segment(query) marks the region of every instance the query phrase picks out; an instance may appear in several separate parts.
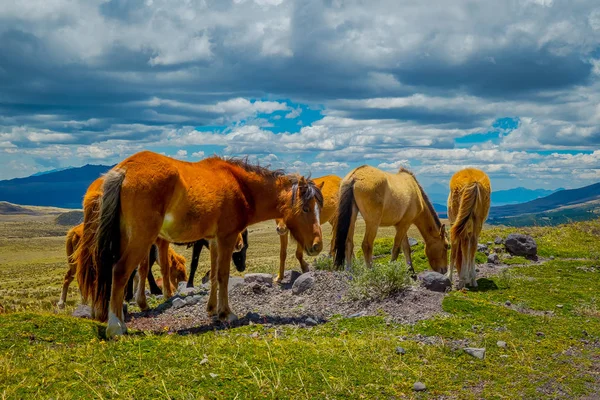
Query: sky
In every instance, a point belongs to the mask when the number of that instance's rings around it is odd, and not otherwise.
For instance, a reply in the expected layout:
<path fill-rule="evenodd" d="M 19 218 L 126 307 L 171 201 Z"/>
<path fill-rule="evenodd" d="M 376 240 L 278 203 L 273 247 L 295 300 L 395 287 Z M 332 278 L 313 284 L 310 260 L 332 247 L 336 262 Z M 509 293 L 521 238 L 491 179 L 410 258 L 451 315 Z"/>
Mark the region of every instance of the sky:
<path fill-rule="evenodd" d="M 247 156 L 263 165 L 318 176 L 332 173 L 343 176 L 355 167 L 366 163 L 392 172 L 403 166 L 412 169 L 423 185 L 447 184 L 452 173 L 472 165 L 489 173 L 494 189 L 579 187 L 600 181 L 600 5 L 599 1 L 519 0 L 342 1 L 298 0 L 30 0 L 0 2 L 0 179 L 8 179 L 59 168 L 89 164 L 113 164 L 141 150 L 151 150 L 191 162 L 210 155 Z"/>

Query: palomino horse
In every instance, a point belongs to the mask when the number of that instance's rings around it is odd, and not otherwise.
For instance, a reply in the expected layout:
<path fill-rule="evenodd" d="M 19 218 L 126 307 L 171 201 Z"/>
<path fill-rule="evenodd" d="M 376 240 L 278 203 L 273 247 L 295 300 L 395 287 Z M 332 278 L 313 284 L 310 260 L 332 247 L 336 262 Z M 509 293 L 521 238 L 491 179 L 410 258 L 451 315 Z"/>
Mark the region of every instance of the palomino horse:
<path fill-rule="evenodd" d="M 447 268 L 447 243 L 444 226 L 440 221 L 431 203 L 413 174 L 402 167 L 397 174 L 391 174 L 370 166 L 364 165 L 353 170 L 342 181 L 338 206 L 338 218 L 335 231 L 335 265 L 339 267 L 346 263 L 346 268 L 350 269 L 352 263 L 354 230 L 358 212 L 364 217 L 366 228 L 362 248 L 366 265 L 372 266 L 373 244 L 379 226 L 394 226 L 396 230 L 391 259 L 396 261 L 402 244 L 406 261 L 414 277 L 414 272 L 407 235 L 410 225 L 415 224 L 424 238 L 426 255 L 433 270 L 445 273 Z"/>
<path fill-rule="evenodd" d="M 69 287 L 75 276 L 77 271 L 78 263 L 77 257 L 81 254 L 78 250 L 83 234 L 84 225 L 80 224 L 70 229 L 67 234 L 66 245 L 66 250 L 69 267 L 63 281 L 62 293 L 59 301 L 57 305 L 60 309 L 64 308 Z M 187 280 L 185 265 L 185 258 L 177 254 L 173 249 L 169 248 L 169 272 L 173 281 L 176 282 Z M 150 259 L 154 258 L 152 265 L 157 258 L 153 255 L 156 251 L 154 244 L 149 256 Z M 140 305 L 143 310 L 144 308 Z"/>
<path fill-rule="evenodd" d="M 322 177 L 313 179 L 316 185 L 320 188 L 323 195 L 323 207 L 320 214 L 320 222 L 322 226 L 328 221 L 334 228 L 339 190 L 340 185 L 342 181 L 340 177 L 333 175 L 328 175 Z M 279 273 L 274 282 L 279 282 L 283 280 L 287 255 L 288 237 L 288 230 L 282 218 L 275 221 L 277 225 L 276 229 L 280 239 L 280 262 Z M 301 269 L 303 273 L 308 272 L 308 265 L 303 259 L 303 248 L 298 244 L 296 251 L 296 257 L 300 264 Z M 333 248 L 333 239 L 330 248 L 330 254 L 332 254 Z"/>
<path fill-rule="evenodd" d="M 452 227 L 450 232 L 451 242 L 451 260 L 449 272 L 449 277 L 452 281 L 453 267 L 456 266 L 459 276 L 459 290 L 469 283 L 473 287 L 477 287 L 475 265 L 475 258 L 479 236 L 489 211 L 491 199 L 491 184 L 489 178 L 483 171 L 473 168 L 467 168 L 455 173 L 450 180 L 450 191 L 448 199 L 448 216 Z"/>
<path fill-rule="evenodd" d="M 291 233 L 309 255 L 316 255 L 322 250 L 322 236 L 318 215 L 323 202 L 322 194 L 314 182 L 302 177 L 251 165 L 242 160 L 225 160 L 218 157 L 210 157 L 194 163 L 177 160 L 145 150 L 125 159 L 105 175 L 99 220 L 99 228 L 95 236 L 99 257 L 96 281 L 86 281 L 86 287 L 96 287 L 93 305 L 96 319 L 109 320 L 106 333 L 108 337 L 125 333 L 122 308 L 124 289 L 128 277 L 147 255 L 152 244 L 158 240 L 159 265 L 166 265 L 168 242 L 189 243 L 205 238 L 211 240 L 211 287 L 207 307 L 208 314 L 227 321 L 236 319 L 228 304 L 229 263 L 239 234 L 249 225 L 270 219 L 283 218 Z M 171 297 L 169 275 L 164 275 L 165 297 Z M 84 241 L 87 232 L 84 226 Z"/>

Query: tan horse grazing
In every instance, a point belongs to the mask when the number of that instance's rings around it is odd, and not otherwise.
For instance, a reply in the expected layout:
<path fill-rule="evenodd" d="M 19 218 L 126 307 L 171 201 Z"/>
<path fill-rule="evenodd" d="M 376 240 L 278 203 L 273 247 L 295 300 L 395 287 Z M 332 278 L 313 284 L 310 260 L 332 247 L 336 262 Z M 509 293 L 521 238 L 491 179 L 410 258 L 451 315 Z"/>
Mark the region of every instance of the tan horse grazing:
<path fill-rule="evenodd" d="M 338 206 L 338 218 L 335 230 L 335 265 L 341 267 L 346 261 L 346 268 L 350 269 L 352 263 L 354 230 L 358 212 L 364 217 L 366 228 L 362 248 L 366 265 L 371 266 L 373 257 L 373 245 L 379 226 L 394 226 L 396 230 L 391 259 L 396 260 L 399 254 L 401 244 L 409 268 L 414 275 L 407 233 L 411 223 L 416 225 L 425 241 L 425 252 L 432 269 L 442 273 L 446 272 L 448 262 L 447 255 L 447 243 L 444 226 L 440 221 L 431 203 L 413 174 L 402 167 L 397 174 L 391 174 L 370 166 L 364 165 L 353 170 L 344 178 L 341 185 Z"/>
<path fill-rule="evenodd" d="M 323 207 L 319 216 L 321 226 L 328 221 L 333 227 L 335 223 L 339 189 L 342 179 L 334 174 L 312 179 L 321 190 L 323 197 Z M 276 219 L 276 229 L 280 239 L 280 262 L 279 273 L 274 282 L 279 282 L 283 279 L 285 268 L 285 264 L 287 256 L 288 236 L 288 230 L 283 219 Z M 301 269 L 303 273 L 308 272 L 308 265 L 303 259 L 303 248 L 298 244 L 295 255 L 300 264 Z M 332 239 L 330 250 L 330 254 L 332 254 L 334 241 Z"/>
<path fill-rule="evenodd" d="M 475 257 L 478 243 L 478 239 L 484 223 L 488 216 L 491 199 L 491 184 L 489 178 L 483 171 L 473 168 L 467 168 L 455 173 L 450 180 L 450 191 L 448 199 L 448 216 L 452 227 L 450 232 L 451 242 L 451 260 L 449 272 L 449 277 L 452 281 L 453 266 L 456 266 L 459 276 L 458 289 L 462 288 L 467 284 L 477 288 L 475 265 Z"/>
<path fill-rule="evenodd" d="M 62 293 L 56 307 L 62 310 L 65 306 L 66 298 L 68 293 L 68 289 L 75 276 L 77 268 L 77 259 L 73 257 L 76 250 L 83 235 L 83 224 L 79 224 L 68 231 L 66 241 L 66 249 L 68 264 L 68 269 L 63 280 Z"/>
<path fill-rule="evenodd" d="M 210 157 L 194 163 L 181 161 L 145 150 L 125 159 L 105 175 L 100 214 L 100 224 L 96 237 L 99 259 L 96 281 L 86 282 L 87 287 L 96 286 L 93 304 L 96 319 L 109 320 L 106 333 L 108 337 L 125 333 L 122 305 L 125 285 L 130 274 L 146 257 L 152 244 L 159 238 L 164 240 L 158 243 L 159 264 L 167 265 L 168 242 L 183 243 L 194 242 L 203 238 L 211 239 L 211 287 L 207 307 L 208 314 L 230 322 L 236 318 L 228 304 L 228 286 L 231 257 L 239 234 L 249 225 L 271 219 L 283 218 L 292 235 L 309 255 L 316 255 L 322 250 L 322 236 L 318 215 L 323 202 L 322 194 L 314 182 L 296 175 L 285 175 L 280 171 L 273 171 L 238 160 L 225 160 L 218 157 Z M 172 295 L 169 274 L 163 276 L 166 298 Z"/>

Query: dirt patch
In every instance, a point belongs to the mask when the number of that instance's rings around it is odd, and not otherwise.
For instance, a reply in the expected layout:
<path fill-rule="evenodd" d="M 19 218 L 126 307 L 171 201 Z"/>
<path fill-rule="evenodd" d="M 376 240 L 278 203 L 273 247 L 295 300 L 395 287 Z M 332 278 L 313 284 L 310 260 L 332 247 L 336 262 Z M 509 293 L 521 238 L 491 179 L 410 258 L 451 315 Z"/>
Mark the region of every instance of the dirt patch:
<path fill-rule="evenodd" d="M 251 322 L 277 325 L 288 324 L 307 326 L 325 322 L 336 315 L 348 317 L 384 315 L 389 321 L 410 324 L 443 312 L 441 306 L 444 294 L 430 291 L 419 287 L 411 287 L 403 292 L 382 301 L 351 301 L 347 297 L 350 276 L 341 272 L 313 271 L 315 282 L 313 287 L 298 295 L 291 293 L 290 273 L 282 285 L 261 285 L 259 289 L 255 284 L 242 284 L 230 290 L 229 298 L 230 306 L 240 318 L 233 326 L 248 324 Z M 146 312 L 131 314 L 128 326 L 139 329 L 153 331 L 162 331 L 195 332 L 215 329 L 212 320 L 208 318 L 206 311 L 207 296 L 203 292 L 201 298 L 196 304 L 184 306 L 180 308 L 164 307 Z"/>

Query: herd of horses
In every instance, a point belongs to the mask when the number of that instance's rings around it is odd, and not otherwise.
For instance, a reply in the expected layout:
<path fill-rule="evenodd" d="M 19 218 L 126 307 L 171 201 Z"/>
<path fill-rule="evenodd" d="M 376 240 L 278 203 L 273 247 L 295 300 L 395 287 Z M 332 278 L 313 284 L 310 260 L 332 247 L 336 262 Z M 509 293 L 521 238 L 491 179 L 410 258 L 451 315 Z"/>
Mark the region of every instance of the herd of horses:
<path fill-rule="evenodd" d="M 128 157 L 90 185 L 83 199 L 84 222 L 70 230 L 67 236 L 67 253 L 69 268 L 65 276 L 59 307 L 64 307 L 69 284 L 77 277 L 82 301 L 90 304 L 93 318 L 107 322 L 107 337 L 124 334 L 126 330 L 123 313 L 123 302 L 134 297 L 141 310 L 147 310 L 145 283 L 148 278 L 151 293 L 161 293 L 170 298 L 181 280 L 192 286 L 201 249 L 209 248 L 211 267 L 206 278 L 211 282 L 206 313 L 225 322 L 236 319 L 228 304 L 228 288 L 231 259 L 239 272 L 244 270 L 248 237 L 247 226 L 274 219 L 280 239 L 280 269 L 275 281 L 280 282 L 284 275 L 289 234 L 297 242 L 296 256 L 304 273 L 309 269 L 302 255 L 317 256 L 323 249 L 321 225 L 328 222 L 333 226 L 333 237 L 329 251 L 337 267 L 351 269 L 354 247 L 353 240 L 356 221 L 360 212 L 366 225 L 362 249 L 366 265 L 372 266 L 374 241 L 379 226 L 393 226 L 396 230 L 391 257 L 395 261 L 402 250 L 411 274 L 415 277 L 407 234 L 409 227 L 414 224 L 424 239 L 426 256 L 432 269 L 451 277 L 455 266 L 459 276 L 458 287 L 476 286 L 475 259 L 478 238 L 489 210 L 491 189 L 489 179 L 483 171 L 466 167 L 451 178 L 448 202 L 448 217 L 452 225 L 449 244 L 446 231 L 426 194 L 414 175 L 403 167 L 394 175 L 366 165 L 354 169 L 342 179 L 333 175 L 313 179 L 251 164 L 247 159 L 229 159 L 213 156 L 194 163 L 182 161 L 145 150 Z M 186 275 L 185 259 L 170 248 L 170 243 L 193 246 L 191 276 Z M 160 267 L 162 291 L 151 273 L 151 267 L 157 260 Z M 448 247 L 452 252 L 448 269 Z"/>

